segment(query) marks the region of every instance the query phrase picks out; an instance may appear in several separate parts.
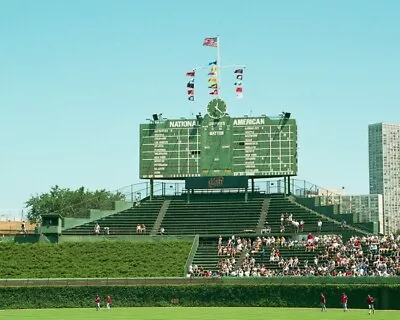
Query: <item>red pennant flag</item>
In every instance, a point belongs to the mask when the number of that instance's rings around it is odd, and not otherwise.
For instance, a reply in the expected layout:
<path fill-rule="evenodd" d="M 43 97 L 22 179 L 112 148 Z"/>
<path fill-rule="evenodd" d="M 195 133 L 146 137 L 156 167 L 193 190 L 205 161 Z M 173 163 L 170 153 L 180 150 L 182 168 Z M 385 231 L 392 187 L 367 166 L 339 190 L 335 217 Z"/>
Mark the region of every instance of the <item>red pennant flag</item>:
<path fill-rule="evenodd" d="M 194 90 L 188 90 L 187 93 L 189 95 L 194 95 Z"/>
<path fill-rule="evenodd" d="M 217 95 L 218 94 L 218 90 L 216 89 L 214 90 L 208 94 L 212 95 Z"/>
<path fill-rule="evenodd" d="M 242 93 L 242 87 L 237 87 L 236 90 L 237 93 Z"/>

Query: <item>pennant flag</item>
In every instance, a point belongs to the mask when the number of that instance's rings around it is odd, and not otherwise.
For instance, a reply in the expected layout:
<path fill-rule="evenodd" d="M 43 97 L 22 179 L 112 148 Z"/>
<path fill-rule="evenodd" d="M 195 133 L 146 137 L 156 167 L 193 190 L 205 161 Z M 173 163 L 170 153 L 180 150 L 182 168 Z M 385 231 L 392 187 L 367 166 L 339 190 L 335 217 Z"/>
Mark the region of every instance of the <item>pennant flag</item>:
<path fill-rule="evenodd" d="M 194 83 L 188 82 L 187 84 L 187 88 L 194 88 Z"/>
<path fill-rule="evenodd" d="M 219 86 L 215 83 L 211 85 L 207 88 L 213 89 L 217 89 L 218 87 Z"/>
<path fill-rule="evenodd" d="M 190 101 L 194 101 L 194 96 L 189 96 L 188 99 Z"/>
<path fill-rule="evenodd" d="M 236 89 L 236 93 L 242 93 L 242 87 L 237 87 Z"/>
<path fill-rule="evenodd" d="M 237 81 L 239 82 L 235 82 L 234 85 L 237 86 L 241 86 L 242 85 L 242 81 Z"/>
<path fill-rule="evenodd" d="M 239 80 L 242 80 L 243 79 L 243 75 L 239 74 L 235 77 Z"/>
<path fill-rule="evenodd" d="M 189 83 L 194 83 L 195 81 L 195 79 L 193 78 L 189 80 Z"/>
<path fill-rule="evenodd" d="M 218 94 L 218 90 L 216 89 L 209 93 L 210 95 L 214 95 Z"/>
<path fill-rule="evenodd" d="M 236 74 L 236 73 L 239 74 L 243 74 L 243 69 L 237 69 L 233 72 Z"/>
<path fill-rule="evenodd" d="M 216 72 L 209 72 L 208 75 L 211 76 L 216 75 Z"/>
<path fill-rule="evenodd" d="M 211 68 L 211 72 L 213 72 L 217 71 L 218 67 L 216 66 L 212 66 Z"/>
<path fill-rule="evenodd" d="M 190 90 L 188 90 L 187 93 L 189 95 L 194 95 L 194 90 L 192 89 Z"/>
<path fill-rule="evenodd" d="M 187 71 L 186 76 L 194 77 L 195 75 L 195 71 L 194 70 L 190 72 L 188 72 Z"/>
<path fill-rule="evenodd" d="M 210 82 L 217 82 L 217 78 L 213 77 L 215 78 L 211 78 L 207 81 Z"/>
<path fill-rule="evenodd" d="M 218 47 L 218 38 L 216 37 L 207 37 L 209 38 L 205 38 L 203 42 L 203 46 Z"/>
<path fill-rule="evenodd" d="M 217 60 L 213 61 L 208 63 L 210 64 L 208 64 L 209 66 L 213 65 L 217 65 Z"/>

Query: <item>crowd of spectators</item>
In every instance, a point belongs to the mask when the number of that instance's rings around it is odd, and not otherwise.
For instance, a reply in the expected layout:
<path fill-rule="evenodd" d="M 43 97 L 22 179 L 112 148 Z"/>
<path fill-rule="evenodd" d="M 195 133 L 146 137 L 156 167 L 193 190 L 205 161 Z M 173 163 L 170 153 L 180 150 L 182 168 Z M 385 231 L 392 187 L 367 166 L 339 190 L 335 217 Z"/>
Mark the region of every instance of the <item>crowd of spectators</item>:
<path fill-rule="evenodd" d="M 197 267 L 189 273 L 193 276 L 263 276 L 267 277 L 278 276 L 345 276 L 349 277 L 370 276 L 400 276 L 400 236 L 354 236 L 344 243 L 341 235 L 315 235 L 311 234 L 299 240 L 295 240 L 281 236 L 268 236 L 252 238 L 242 238 L 233 236 L 225 240 L 219 236 L 217 252 L 219 259 L 217 265 L 218 270 L 213 272 Z"/>

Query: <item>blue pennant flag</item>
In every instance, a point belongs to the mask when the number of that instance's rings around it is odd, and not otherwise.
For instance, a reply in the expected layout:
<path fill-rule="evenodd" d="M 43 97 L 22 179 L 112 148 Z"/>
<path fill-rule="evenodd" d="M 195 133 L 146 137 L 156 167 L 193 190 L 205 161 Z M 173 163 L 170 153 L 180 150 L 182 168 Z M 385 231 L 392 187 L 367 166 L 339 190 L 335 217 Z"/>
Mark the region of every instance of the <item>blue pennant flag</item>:
<path fill-rule="evenodd" d="M 213 65 L 217 65 L 217 60 L 213 61 L 208 63 L 210 64 L 208 64 L 209 66 Z"/>

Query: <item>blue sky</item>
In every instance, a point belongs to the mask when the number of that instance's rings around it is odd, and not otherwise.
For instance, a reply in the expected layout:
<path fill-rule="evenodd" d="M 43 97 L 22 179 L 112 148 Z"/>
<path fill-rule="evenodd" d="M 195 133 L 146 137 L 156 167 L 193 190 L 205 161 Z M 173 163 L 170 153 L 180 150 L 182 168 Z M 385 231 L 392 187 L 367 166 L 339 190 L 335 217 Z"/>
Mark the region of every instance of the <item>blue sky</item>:
<path fill-rule="evenodd" d="M 324 187 L 345 187 L 349 194 L 368 193 L 368 124 L 378 122 L 400 123 L 400 43 L 399 1 L 316 1 L 217 1 L 212 3 L 179 1 L 42 1 L 2 0 L 0 7 L 0 210 L 20 210 L 31 194 L 46 192 L 53 185 L 75 188 L 83 185 L 91 189 L 103 188 L 114 190 L 138 181 L 138 128 L 152 113 L 161 112 L 168 118 L 190 117 L 198 112 L 203 112 L 210 97 L 205 86 L 197 85 L 196 103 L 187 102 L 185 72 L 196 66 L 206 64 L 215 57 L 215 49 L 201 46 L 204 37 L 221 35 L 221 64 L 247 64 L 244 79 L 244 99 L 236 100 L 233 86 L 228 80 L 229 72 L 222 73 L 222 94 L 233 117 L 248 114 L 277 116 L 282 110 L 289 111 L 298 122 L 299 138 L 299 178 Z"/>

